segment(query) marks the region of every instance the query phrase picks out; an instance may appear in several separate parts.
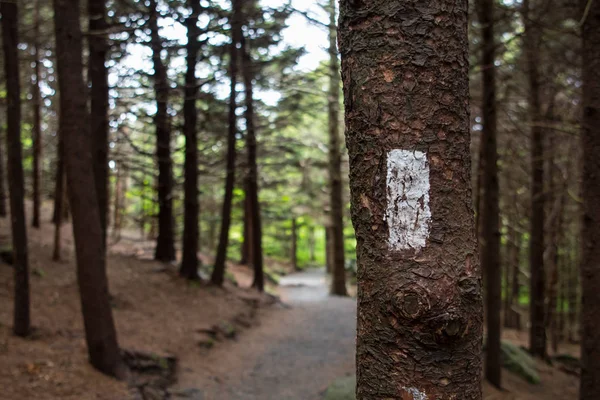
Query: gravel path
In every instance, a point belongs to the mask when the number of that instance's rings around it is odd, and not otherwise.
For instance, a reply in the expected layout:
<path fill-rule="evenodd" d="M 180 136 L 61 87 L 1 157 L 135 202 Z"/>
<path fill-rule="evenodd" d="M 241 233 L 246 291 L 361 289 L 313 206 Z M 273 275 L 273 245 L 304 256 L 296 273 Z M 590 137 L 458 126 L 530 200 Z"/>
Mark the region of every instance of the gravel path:
<path fill-rule="evenodd" d="M 335 379 L 354 371 L 356 302 L 350 298 L 328 297 L 324 271 L 310 271 L 285 277 L 281 282 L 281 297 L 288 306 L 270 312 L 261 319 L 261 325 L 243 333 L 239 340 L 213 349 L 205 361 L 208 376 L 199 383 L 195 377 L 186 377 L 184 372 L 180 382 L 183 387 L 197 387 L 202 389 L 189 397 L 200 400 L 318 400 L 327 386 Z"/>

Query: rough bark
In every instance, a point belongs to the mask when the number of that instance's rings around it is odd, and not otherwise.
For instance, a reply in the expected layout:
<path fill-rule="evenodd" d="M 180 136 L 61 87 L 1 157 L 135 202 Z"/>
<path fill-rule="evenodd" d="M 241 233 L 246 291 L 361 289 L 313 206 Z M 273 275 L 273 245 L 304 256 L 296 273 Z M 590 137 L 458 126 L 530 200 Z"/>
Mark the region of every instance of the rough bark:
<path fill-rule="evenodd" d="M 502 286 L 501 277 L 499 209 L 499 195 L 497 139 L 495 50 L 494 27 L 494 0 L 478 0 L 477 8 L 483 43 L 481 63 L 483 96 L 482 111 L 482 133 L 481 154 L 483 158 L 482 191 L 482 199 L 480 209 L 480 237 L 481 267 L 485 276 L 486 294 L 485 298 L 486 306 L 487 340 L 485 358 L 485 377 L 493 385 L 500 388 L 502 363 L 501 358 L 501 290 Z"/>
<path fill-rule="evenodd" d="M 231 215 L 233 192 L 235 181 L 236 144 L 237 126 L 237 118 L 236 114 L 237 106 L 236 97 L 237 93 L 236 90 L 238 70 L 238 58 L 239 53 L 237 47 L 240 42 L 240 38 L 242 35 L 242 9 L 242 0 L 231 0 L 232 7 L 231 26 L 230 63 L 229 67 L 230 89 L 228 123 L 227 152 L 225 190 L 222 211 L 220 233 L 214 268 L 211 278 L 211 282 L 216 285 L 222 285 L 224 280 L 227 251 L 229 240 L 229 232 L 231 221 Z"/>
<path fill-rule="evenodd" d="M 156 157 L 159 171 L 157 188 L 159 205 L 158 226 L 158 233 L 154 258 L 159 261 L 166 262 L 173 262 L 176 258 L 174 242 L 173 191 L 173 177 L 171 151 L 171 129 L 168 111 L 169 86 L 166 67 L 161 57 L 161 52 L 163 48 L 162 40 L 159 35 L 157 1 L 149 0 L 149 15 L 148 24 L 150 31 L 150 44 L 152 52 L 152 58 L 154 69 L 154 85 L 157 109 L 154 119 L 156 130 Z"/>
<path fill-rule="evenodd" d="M 583 47 L 583 86 L 583 114 L 582 125 L 583 169 L 582 189 L 583 209 L 581 275 L 582 297 L 582 358 L 582 370 L 580 392 L 580 400 L 600 399 L 600 235 L 600 160 L 598 156 L 600 152 L 600 4 L 582 0 L 582 9 L 589 7 L 582 29 Z"/>
<path fill-rule="evenodd" d="M 33 163 L 32 161 L 33 189 L 32 197 L 33 207 L 32 226 L 36 228 L 40 228 L 41 196 L 41 171 L 40 166 L 42 154 L 41 133 L 41 108 L 40 81 L 41 77 L 40 72 L 40 45 L 39 41 L 40 37 L 40 1 L 38 0 L 36 6 L 34 13 L 34 42 L 33 46 L 34 54 L 34 81 L 32 87 L 32 99 L 31 103 L 33 110 L 32 131 Z"/>
<path fill-rule="evenodd" d="M 91 140 L 96 191 L 100 212 L 101 223 L 103 232 L 103 243 L 106 243 L 108 214 L 108 206 L 109 196 L 108 192 L 109 176 L 108 158 L 109 150 L 109 99 L 108 70 L 105 63 L 108 55 L 107 31 L 108 25 L 106 18 L 106 0 L 88 0 L 89 33 L 88 40 L 89 47 L 88 66 L 88 80 L 91 85 L 90 94 L 90 114 Z"/>
<path fill-rule="evenodd" d="M 198 39 L 200 32 L 197 22 L 201 11 L 200 0 L 188 0 L 188 6 L 191 12 L 190 16 L 186 20 L 188 42 L 186 46 L 187 56 L 186 60 L 187 68 L 185 77 L 184 122 L 184 132 L 186 141 L 184 171 L 185 181 L 184 190 L 185 194 L 184 207 L 184 226 L 182 260 L 179 273 L 182 277 L 192 280 L 199 280 L 198 270 L 199 222 L 198 175 L 198 152 L 196 100 L 198 93 L 198 84 L 195 74 L 200 46 Z"/>
<path fill-rule="evenodd" d="M 14 277 L 14 298 L 13 331 L 16 335 L 24 337 L 30 333 L 30 315 L 28 250 L 24 203 L 24 176 L 22 162 L 21 123 L 21 95 L 19 79 L 19 70 L 18 47 L 19 42 L 18 25 L 18 11 L 16 2 L 0 2 L 0 13 L 2 17 L 2 38 L 6 84 L 6 139 L 9 193 L 12 237 Z"/>
<path fill-rule="evenodd" d="M 332 248 L 333 252 L 332 263 L 332 270 L 331 291 L 332 295 L 347 296 L 344 252 L 343 189 L 341 166 L 341 155 L 339 125 L 340 77 L 340 68 L 338 56 L 336 18 L 337 11 L 336 0 L 330 0 L 328 10 L 330 16 L 329 31 L 329 81 L 328 104 L 329 160 L 330 198 L 332 229 Z"/>
<path fill-rule="evenodd" d="M 445 0 L 423 4 L 419 2 L 393 2 L 382 0 L 345 0 L 341 2 L 340 37 L 346 118 L 346 139 L 349 152 L 352 217 L 357 237 L 358 274 L 357 399 L 481 399 L 482 310 L 481 283 L 470 182 L 467 1 Z"/>
<path fill-rule="evenodd" d="M 522 12 L 525 29 L 524 42 L 529 88 L 529 113 L 531 128 L 531 206 L 529 257 L 530 269 L 530 322 L 529 345 L 530 351 L 535 357 L 546 358 L 545 303 L 544 238 L 544 208 L 545 204 L 544 185 L 544 153 L 540 97 L 539 56 L 539 35 L 538 28 L 532 18 L 530 0 L 524 0 L 522 4 Z"/>
<path fill-rule="evenodd" d="M 240 40 L 240 49 L 242 65 L 242 73 L 245 91 L 245 111 L 244 116 L 246 124 L 246 140 L 248 171 L 248 188 L 247 192 L 249 204 L 249 208 L 252 220 L 252 262 L 254 273 L 254 277 L 252 286 L 257 288 L 261 293 L 264 289 L 263 258 L 262 249 L 262 233 L 260 209 L 260 204 L 258 198 L 258 178 L 257 155 L 257 146 L 254 116 L 253 81 L 254 77 L 254 66 L 251 57 L 251 53 L 250 45 L 242 33 Z M 254 1 L 249 4 L 253 5 Z"/>
<path fill-rule="evenodd" d="M 80 0 L 54 0 L 54 13 L 58 83 L 60 94 L 60 114 L 62 119 L 61 128 L 65 146 L 65 167 L 67 175 L 67 187 L 71 208 L 77 267 L 77 278 L 79 287 L 88 353 L 91 364 L 103 373 L 120 378 L 124 378 L 125 368 L 121 358 L 110 304 L 103 237 L 98 199 L 96 195 L 90 137 L 89 114 L 86 108 L 87 91 L 83 79 L 82 46 L 82 37 L 80 25 Z"/>
<path fill-rule="evenodd" d="M 66 189 L 65 186 L 66 182 L 64 178 L 65 173 L 64 168 L 64 141 L 60 125 L 57 134 L 58 138 L 56 163 L 54 197 L 54 206 L 52 220 L 54 225 L 67 219 L 65 217 L 66 201 L 64 194 Z M 59 216 L 63 217 L 59 221 Z M 59 122 L 61 118 L 59 114 Z"/>

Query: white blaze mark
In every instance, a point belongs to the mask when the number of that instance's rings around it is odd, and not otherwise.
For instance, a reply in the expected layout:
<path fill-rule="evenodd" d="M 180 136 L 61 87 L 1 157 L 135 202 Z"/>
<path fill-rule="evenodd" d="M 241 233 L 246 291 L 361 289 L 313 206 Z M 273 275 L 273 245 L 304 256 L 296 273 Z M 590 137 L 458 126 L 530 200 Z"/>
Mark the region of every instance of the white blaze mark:
<path fill-rule="evenodd" d="M 387 206 L 386 217 L 389 231 L 388 242 L 390 250 L 402 250 L 413 249 L 417 250 L 426 246 L 426 241 L 429 236 L 431 214 L 429 206 L 429 194 L 430 188 L 429 175 L 429 166 L 426 153 L 419 151 L 412 151 L 395 149 L 388 152 L 387 165 Z"/>
<path fill-rule="evenodd" d="M 415 388 L 409 388 L 403 387 L 402 389 L 406 392 L 412 395 L 413 400 L 427 400 L 427 395 L 424 393 Z"/>

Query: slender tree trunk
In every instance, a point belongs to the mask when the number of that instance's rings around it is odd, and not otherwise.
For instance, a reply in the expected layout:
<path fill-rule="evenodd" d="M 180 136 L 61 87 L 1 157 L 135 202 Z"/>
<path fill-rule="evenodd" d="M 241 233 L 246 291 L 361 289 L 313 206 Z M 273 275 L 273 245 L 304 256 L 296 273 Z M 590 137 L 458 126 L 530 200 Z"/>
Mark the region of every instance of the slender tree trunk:
<path fill-rule="evenodd" d="M 2 144 L 1 130 L 0 132 L 0 217 L 5 217 L 7 214 L 6 198 L 5 179 L 5 171 L 4 150 Z"/>
<path fill-rule="evenodd" d="M 180 271 L 182 277 L 192 280 L 199 280 L 198 269 L 199 229 L 198 170 L 197 118 L 196 101 L 198 93 L 198 85 L 195 74 L 200 46 L 198 39 L 200 35 L 200 30 L 197 25 L 198 19 L 201 11 L 200 0 L 188 0 L 188 7 L 191 13 L 186 22 L 188 41 L 186 48 L 187 52 L 187 69 L 185 79 L 184 124 L 184 131 L 186 140 L 185 151 L 185 163 L 184 168 L 185 180 L 184 227 L 182 261 Z"/>
<path fill-rule="evenodd" d="M 579 270 L 577 267 L 577 259 L 571 256 L 569 263 L 569 279 L 567 291 L 568 315 L 567 314 L 568 326 L 568 339 L 569 343 L 576 343 L 578 337 L 577 333 L 580 320 L 578 317 L 578 284 Z"/>
<path fill-rule="evenodd" d="M 62 229 L 61 231 L 63 219 L 58 217 L 54 225 L 54 238 L 53 253 L 52 260 L 56 262 L 61 261 L 61 246 L 62 242 L 61 237 Z M 55 209 L 58 215 L 62 215 L 62 208 L 64 204 L 64 200 L 66 196 L 65 189 L 65 182 L 66 178 L 65 174 L 62 174 L 59 179 L 63 182 L 59 185 L 63 190 L 57 194 L 57 198 L 55 200 Z"/>
<path fill-rule="evenodd" d="M 252 234 L 253 229 L 252 226 L 252 215 L 250 207 L 250 203 L 248 193 L 248 183 L 246 178 L 244 183 L 245 191 L 245 196 L 243 204 L 244 206 L 244 219 L 243 223 L 244 235 L 242 246 L 242 252 L 241 257 L 240 264 L 245 265 L 250 265 L 253 259 L 252 252 L 252 245 L 253 241 Z"/>
<path fill-rule="evenodd" d="M 6 83 L 6 120 L 7 124 L 6 139 L 11 220 L 11 225 L 14 266 L 14 309 L 13 332 L 18 336 L 27 336 L 30 332 L 30 307 L 29 290 L 28 251 L 24 204 L 24 176 L 22 164 L 21 127 L 21 100 L 18 49 L 19 40 L 18 27 L 18 11 L 16 2 L 0 2 L 0 13 L 2 17 L 2 37 Z"/>
<path fill-rule="evenodd" d="M 480 237 L 481 265 L 485 278 L 486 289 L 487 343 L 485 357 L 485 376 L 490 383 L 499 388 L 501 387 L 501 324 L 502 288 L 500 250 L 499 197 L 497 137 L 495 48 L 494 31 L 494 0 L 479 0 L 477 6 L 479 19 L 482 29 L 483 48 L 481 61 L 483 94 L 482 115 L 483 128 L 481 155 L 483 159 L 482 192 Z"/>
<path fill-rule="evenodd" d="M 336 0 L 330 0 L 328 9 L 330 17 L 329 30 L 329 82 L 328 105 L 329 145 L 330 204 L 331 208 L 332 232 L 332 246 L 333 254 L 331 294 L 341 296 L 347 296 L 346 283 L 344 236 L 343 207 L 343 186 L 341 168 L 341 156 L 339 124 L 340 80 L 340 67 L 338 58 L 336 16 L 337 12 Z"/>
<path fill-rule="evenodd" d="M 506 282 L 510 289 L 507 317 L 505 321 L 505 328 L 520 329 L 520 315 L 516 310 L 518 306 L 520 293 L 519 273 L 520 253 L 520 236 L 516 227 L 509 227 L 509 237 L 507 245 L 509 246 L 508 267 L 511 271 L 510 276 L 510 281 Z M 515 219 L 514 223 L 516 224 L 517 220 Z"/>
<path fill-rule="evenodd" d="M 65 174 L 64 163 L 64 142 L 63 135 L 59 126 L 58 132 L 57 157 L 55 176 L 54 206 L 52 221 L 55 224 L 67 220 L 67 200 L 64 194 L 66 191 L 66 179 L 64 179 Z M 59 113 L 59 120 L 62 118 Z M 60 220 L 58 216 L 62 217 Z"/>
<path fill-rule="evenodd" d="M 246 139 L 248 170 L 248 189 L 247 193 L 249 201 L 249 208 L 251 212 L 252 224 L 252 263 L 254 271 L 254 278 L 252 286 L 257 288 L 261 293 L 264 289 L 263 261 L 262 246 L 262 233 L 260 209 L 260 205 L 258 197 L 258 174 L 256 149 L 257 145 L 255 129 L 253 89 L 254 67 L 251 57 L 251 49 L 249 44 L 243 34 L 240 36 L 240 49 L 242 65 L 242 72 L 245 90 L 245 103 L 246 109 L 244 114 L 246 125 Z M 249 4 L 254 6 L 254 1 Z"/>
<path fill-rule="evenodd" d="M 67 187 L 72 210 L 77 267 L 77 272 L 88 352 L 91 364 L 103 373 L 124 379 L 125 367 L 121 359 L 109 298 L 104 243 L 98 200 L 96 196 L 89 124 L 89 114 L 86 108 L 86 90 L 83 79 L 82 46 L 82 37 L 80 25 L 80 0 L 54 0 L 57 69 L 60 98 L 61 132 L 64 136 L 65 150 L 65 166 L 67 174 Z"/>
<path fill-rule="evenodd" d="M 240 38 L 242 34 L 242 0 L 231 0 L 232 7 L 231 26 L 230 63 L 229 67 L 230 89 L 228 124 L 227 153 L 225 191 L 222 209 L 222 216 L 219 240 L 215 262 L 211 280 L 213 284 L 221 286 L 224 280 L 227 251 L 229 240 L 229 232 L 231 221 L 231 216 L 233 193 L 235 181 L 236 143 L 237 127 L 237 121 L 236 112 L 237 108 L 236 97 L 236 90 L 238 70 L 238 54 L 237 46 L 240 42 Z"/>
<path fill-rule="evenodd" d="M 42 154 L 41 133 L 41 108 L 40 81 L 41 77 L 40 72 L 40 46 L 39 42 L 40 36 L 40 1 L 38 0 L 36 6 L 34 13 L 34 81 L 32 87 L 32 97 L 33 117 L 32 126 L 33 158 L 33 208 L 32 225 L 35 229 L 40 227 L 41 197 L 41 169 L 40 167 Z"/>
<path fill-rule="evenodd" d="M 120 239 L 122 224 L 122 211 L 125 207 L 123 199 L 124 193 L 126 193 L 125 182 L 127 178 L 124 169 L 124 163 L 120 162 L 122 163 L 117 164 L 115 180 L 114 199 L 113 215 L 112 234 L 113 239 L 116 240 Z"/>
<path fill-rule="evenodd" d="M 309 259 L 311 263 L 312 263 L 316 261 L 315 247 L 315 228 L 313 225 L 309 225 L 308 230 L 308 241 Z"/>
<path fill-rule="evenodd" d="M 583 9 L 587 9 L 587 14 L 582 29 L 583 47 L 582 51 L 583 57 L 583 90 L 582 103 L 583 109 L 582 132 L 583 158 L 583 173 L 582 188 L 583 210 L 581 274 L 582 294 L 582 358 L 582 370 L 580 392 L 580 400 L 600 399 L 600 230 L 600 160 L 599 156 L 600 152 L 600 3 L 581 0 Z"/>
<path fill-rule="evenodd" d="M 332 229 L 331 225 L 325 225 L 325 248 L 326 270 L 327 275 L 332 273 L 334 261 L 333 260 L 333 250 Z"/>
<path fill-rule="evenodd" d="M 171 130 L 168 112 L 168 106 L 169 86 L 166 68 L 161 57 L 163 46 L 159 33 L 158 20 L 157 0 L 149 0 L 149 17 L 148 24 L 151 35 L 152 60 L 154 67 L 154 85 L 156 97 L 157 109 L 154 120 L 156 127 L 156 155 L 159 173 L 158 178 L 158 200 L 159 204 L 158 231 L 154 258 L 159 261 L 166 262 L 173 262 L 176 258 L 174 243 L 173 190 L 173 178 L 171 152 Z"/>
<path fill-rule="evenodd" d="M 470 180 L 467 8 L 466 1 L 444 0 L 423 5 L 416 2 L 365 1 L 343 0 L 341 4 L 340 37 L 346 118 L 346 140 L 349 152 L 352 217 L 357 237 L 358 274 L 357 359 L 357 399 L 482 399 L 482 311 L 481 282 Z"/>
<path fill-rule="evenodd" d="M 298 270 L 297 255 L 297 220 L 294 216 L 291 221 L 291 248 L 290 257 L 292 265 L 294 270 Z"/>
<path fill-rule="evenodd" d="M 522 7 L 522 12 L 525 28 L 524 43 L 527 66 L 527 72 L 529 84 L 529 110 L 531 125 L 531 168 L 532 174 L 531 197 L 531 213 L 530 264 L 531 277 L 530 282 L 530 352 L 535 356 L 546 359 L 545 302 L 544 239 L 544 207 L 545 203 L 544 186 L 544 150 L 541 123 L 539 64 L 539 31 L 532 18 L 530 6 L 530 0 L 523 0 Z"/>
<path fill-rule="evenodd" d="M 95 182 L 103 234 L 103 243 L 106 244 L 109 196 L 108 192 L 109 176 L 108 160 L 109 148 L 109 99 L 108 70 L 105 64 L 108 52 L 107 33 L 108 24 L 106 20 L 106 0 L 88 0 L 89 28 L 89 37 L 88 78 L 91 85 L 90 96 L 90 111 L 91 140 Z"/>

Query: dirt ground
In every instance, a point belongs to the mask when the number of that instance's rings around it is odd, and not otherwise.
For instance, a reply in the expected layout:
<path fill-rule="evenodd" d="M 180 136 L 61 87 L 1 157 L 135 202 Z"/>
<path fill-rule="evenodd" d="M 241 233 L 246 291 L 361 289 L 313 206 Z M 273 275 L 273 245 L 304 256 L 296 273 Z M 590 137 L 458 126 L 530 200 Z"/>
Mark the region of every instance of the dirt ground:
<path fill-rule="evenodd" d="M 28 227 L 31 280 L 31 304 L 34 333 L 30 338 L 22 339 L 12 335 L 13 268 L 0 262 L 0 400 L 57 399 L 82 400 L 93 399 L 118 400 L 132 398 L 132 391 L 124 384 L 106 377 L 92 369 L 88 363 L 76 279 L 70 224 L 63 227 L 63 262 L 51 262 L 53 229 L 46 211 L 42 228 L 38 230 Z M 146 257 L 146 249 L 123 240 L 111 247 L 107 264 L 112 304 L 121 347 L 125 349 L 177 356 L 180 368 L 191 374 L 201 365 L 196 361 L 205 350 L 197 344 L 207 336 L 198 332 L 218 325 L 250 327 L 261 305 L 273 302 L 269 296 L 259 296 L 254 290 L 238 288 L 228 282 L 224 289 L 187 283 L 177 278 L 176 267 L 139 259 L 134 256 Z M 0 247 L 9 243 L 9 220 L 0 218 Z M 249 281 L 250 272 L 245 267 L 232 266 L 236 279 L 243 282 Z"/>

